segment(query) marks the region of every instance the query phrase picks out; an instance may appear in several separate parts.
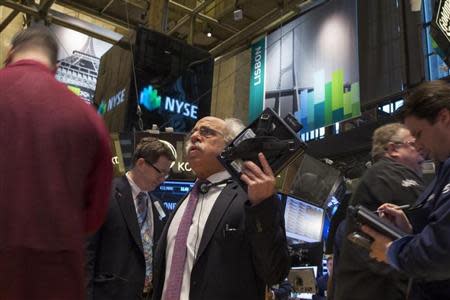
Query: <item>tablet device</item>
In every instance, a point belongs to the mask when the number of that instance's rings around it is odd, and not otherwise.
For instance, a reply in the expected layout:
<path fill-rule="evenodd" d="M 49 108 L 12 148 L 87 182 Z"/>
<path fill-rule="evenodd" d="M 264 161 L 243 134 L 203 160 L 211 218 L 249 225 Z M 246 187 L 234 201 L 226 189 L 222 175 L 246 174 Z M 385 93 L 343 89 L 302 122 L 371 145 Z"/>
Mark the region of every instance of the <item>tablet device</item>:
<path fill-rule="evenodd" d="M 249 160 L 261 167 L 258 157 L 258 153 L 262 152 L 265 156 L 271 167 L 275 176 L 285 167 L 296 158 L 303 154 L 306 146 L 297 133 L 302 127 L 291 113 L 283 120 L 270 108 L 266 108 L 259 117 L 241 132 L 237 136 L 224 150 L 218 157 L 219 160 L 225 168 L 240 185 L 246 190 L 246 184 L 240 180 L 243 162 Z"/>
<path fill-rule="evenodd" d="M 349 206 L 348 211 L 349 215 L 355 219 L 358 224 L 362 225 L 366 225 L 372 228 L 382 234 L 394 240 L 401 238 L 407 235 L 407 234 L 386 220 L 380 217 L 374 212 L 363 206 L 360 205 L 356 206 Z"/>

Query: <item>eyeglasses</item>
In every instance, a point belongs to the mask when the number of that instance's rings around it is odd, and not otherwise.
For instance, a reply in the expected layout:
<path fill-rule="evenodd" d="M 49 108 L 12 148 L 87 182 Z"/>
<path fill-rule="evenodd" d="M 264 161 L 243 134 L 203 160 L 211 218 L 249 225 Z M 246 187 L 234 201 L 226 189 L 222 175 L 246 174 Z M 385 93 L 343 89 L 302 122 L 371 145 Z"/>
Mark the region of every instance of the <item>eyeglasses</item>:
<path fill-rule="evenodd" d="M 144 161 L 154 169 L 159 175 L 159 176 L 165 178 L 163 179 L 167 179 L 169 176 L 169 172 L 171 171 L 162 171 L 158 168 L 152 163 L 144 159 Z"/>
<path fill-rule="evenodd" d="M 393 142 L 394 144 L 399 145 L 405 145 L 410 146 L 414 148 L 416 148 L 416 145 L 415 140 L 409 140 L 411 141 L 397 142 Z"/>
<path fill-rule="evenodd" d="M 196 132 L 198 131 L 200 135 L 207 138 L 219 135 L 222 136 L 224 136 L 224 134 L 218 131 L 206 126 L 201 126 L 197 128 L 194 128 L 190 133 L 190 135 L 192 135 Z"/>

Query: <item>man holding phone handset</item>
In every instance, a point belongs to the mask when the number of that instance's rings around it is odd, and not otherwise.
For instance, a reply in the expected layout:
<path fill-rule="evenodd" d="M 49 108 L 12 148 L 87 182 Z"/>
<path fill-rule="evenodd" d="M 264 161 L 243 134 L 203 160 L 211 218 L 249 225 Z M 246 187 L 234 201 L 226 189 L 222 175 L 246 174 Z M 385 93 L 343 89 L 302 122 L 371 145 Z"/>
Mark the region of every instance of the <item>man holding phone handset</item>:
<path fill-rule="evenodd" d="M 432 81 L 421 84 L 406 100 L 401 115 L 406 126 L 416 139 L 416 146 L 424 148 L 437 164 L 436 177 L 419 198 L 415 206 L 417 213 L 411 213 L 409 218 L 402 210 L 391 204 L 383 204 L 378 208 L 380 215 L 387 219 L 409 235 L 394 241 L 367 226 L 363 226 L 362 230 L 374 239 L 371 248 L 371 256 L 390 265 L 416 279 L 411 292 L 411 299 L 450 299 L 450 136 L 450 85 L 444 81 Z"/>

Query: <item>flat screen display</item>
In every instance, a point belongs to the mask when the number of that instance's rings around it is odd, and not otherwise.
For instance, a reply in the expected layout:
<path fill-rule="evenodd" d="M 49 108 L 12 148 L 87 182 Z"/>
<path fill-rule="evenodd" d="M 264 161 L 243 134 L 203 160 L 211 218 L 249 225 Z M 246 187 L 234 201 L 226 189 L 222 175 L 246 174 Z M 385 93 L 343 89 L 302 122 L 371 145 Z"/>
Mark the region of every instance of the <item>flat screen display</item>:
<path fill-rule="evenodd" d="M 286 203 L 284 216 L 285 220 L 286 232 L 289 244 L 296 244 L 302 242 L 320 242 L 322 239 L 322 234 L 324 215 L 324 210 L 321 208 L 310 204 L 297 198 L 288 195 L 286 198 Z"/>
<path fill-rule="evenodd" d="M 166 181 L 161 184 L 158 188 L 153 191 L 152 194 L 159 198 L 163 204 L 164 208 L 171 212 L 175 209 L 176 205 L 190 190 L 195 183 L 192 181 Z"/>
<path fill-rule="evenodd" d="M 154 123 L 161 129 L 171 127 L 176 132 L 189 132 L 198 119 L 210 114 L 211 95 L 213 71 L 213 60 L 210 54 L 205 50 L 191 46 L 175 38 L 144 28 L 139 28 L 137 34 L 135 52 L 136 89 L 131 89 L 131 99 L 135 100 L 133 104 L 139 103 L 141 108 L 143 128 L 151 128 Z M 132 115 L 135 121 L 135 108 Z"/>

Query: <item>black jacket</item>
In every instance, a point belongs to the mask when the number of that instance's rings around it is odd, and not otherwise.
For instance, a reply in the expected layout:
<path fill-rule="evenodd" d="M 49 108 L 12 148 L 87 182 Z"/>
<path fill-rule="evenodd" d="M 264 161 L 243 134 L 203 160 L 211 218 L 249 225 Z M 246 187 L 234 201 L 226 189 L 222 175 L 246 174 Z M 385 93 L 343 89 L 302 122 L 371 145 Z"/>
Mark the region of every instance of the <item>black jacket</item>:
<path fill-rule="evenodd" d="M 283 218 L 278 199 L 274 196 L 251 208 L 246 196 L 248 195 L 234 182 L 227 185 L 217 199 L 207 220 L 198 251 L 198 255 L 192 270 L 190 284 L 190 300 L 245 300 L 264 300 L 265 284 L 271 285 L 279 282 L 286 278 L 289 268 L 289 258 Z M 161 299 L 164 283 L 166 263 L 167 232 L 175 212 L 166 225 L 158 246 L 154 261 L 154 289 L 153 300 Z M 232 232 L 226 229 L 233 228 Z"/>
<path fill-rule="evenodd" d="M 141 237 L 130 185 L 125 175 L 114 179 L 109 210 L 105 222 L 96 234 L 87 241 L 87 300 L 128 300 L 141 299 L 144 285 L 145 273 L 145 262 Z M 154 204 L 157 199 L 151 195 L 153 213 L 154 235 L 153 253 L 155 253 L 157 243 L 166 220 L 167 216 L 161 220 Z"/>
<path fill-rule="evenodd" d="M 380 300 L 398 300 L 406 298 L 408 278 L 388 265 L 374 260 L 369 257 L 368 251 L 350 242 L 345 236 L 357 229 L 353 219 L 346 217 L 346 234 L 342 241 L 339 257 L 339 261 L 335 266 L 333 276 L 335 287 L 333 300 Z M 391 203 L 399 205 L 414 204 L 423 189 L 423 183 L 420 177 L 407 167 L 388 158 L 382 158 L 373 165 L 363 176 L 351 200 L 351 205 L 362 205 L 374 211 L 383 203 Z"/>

